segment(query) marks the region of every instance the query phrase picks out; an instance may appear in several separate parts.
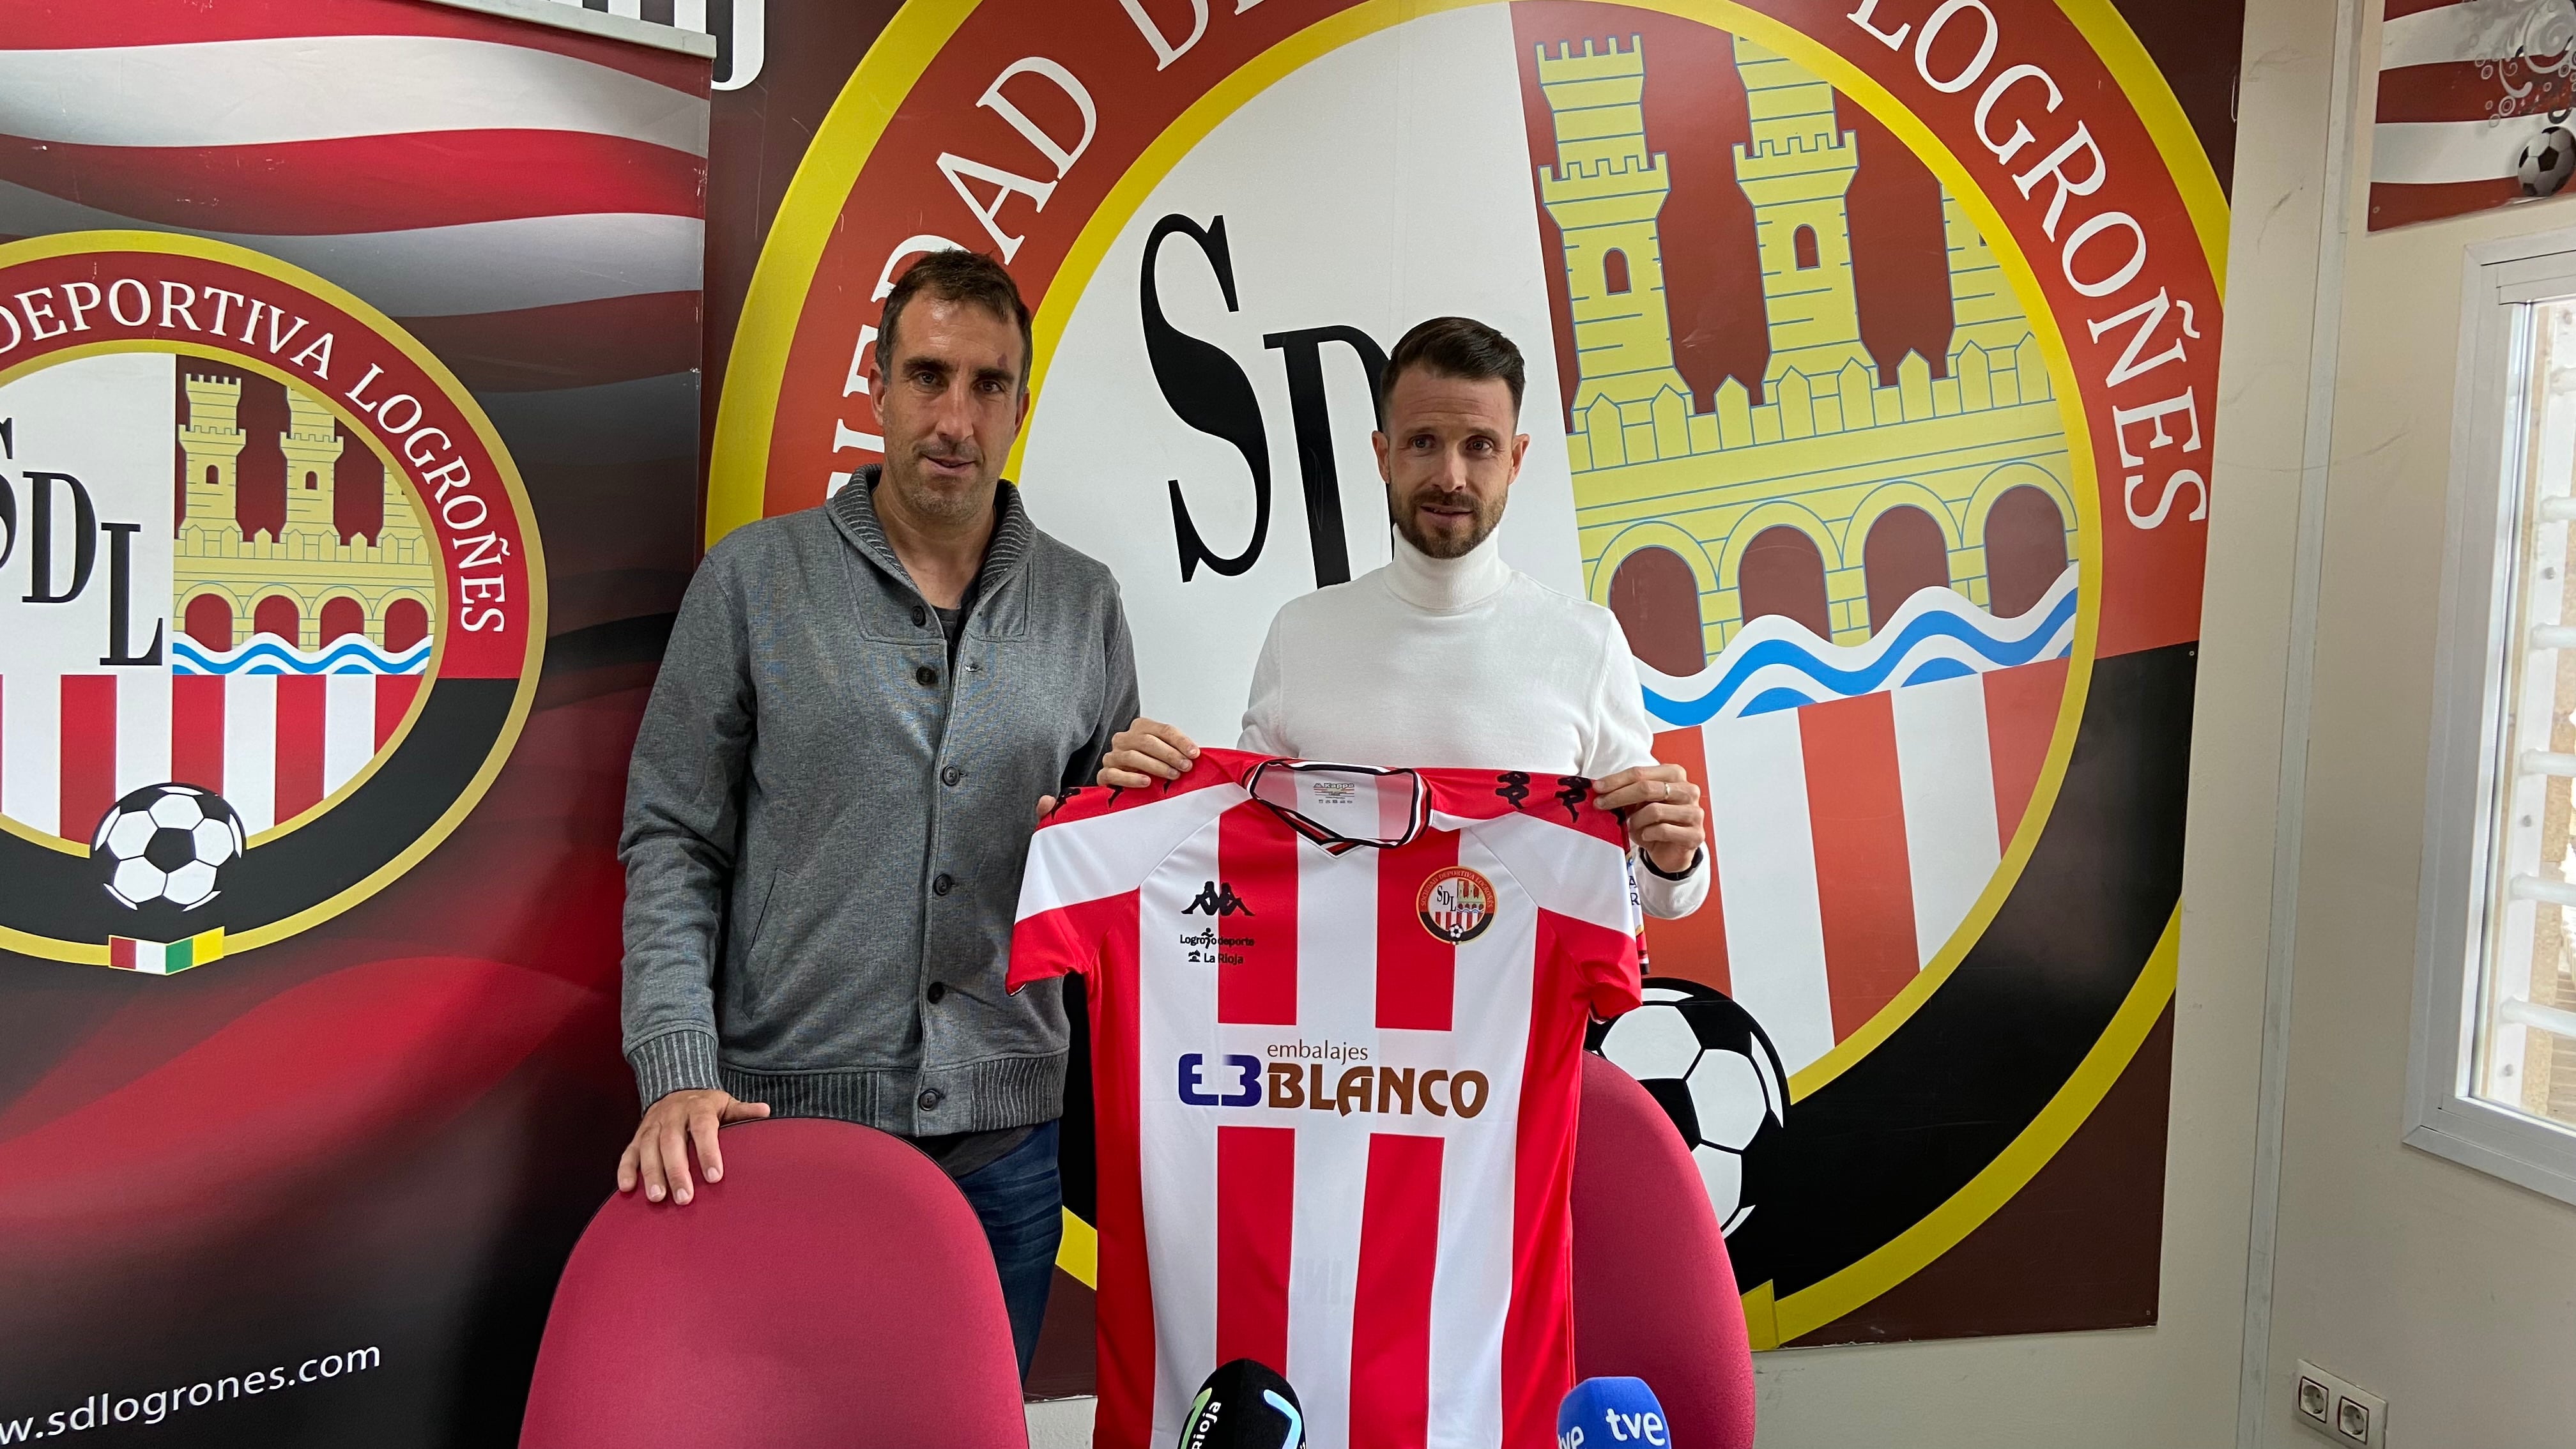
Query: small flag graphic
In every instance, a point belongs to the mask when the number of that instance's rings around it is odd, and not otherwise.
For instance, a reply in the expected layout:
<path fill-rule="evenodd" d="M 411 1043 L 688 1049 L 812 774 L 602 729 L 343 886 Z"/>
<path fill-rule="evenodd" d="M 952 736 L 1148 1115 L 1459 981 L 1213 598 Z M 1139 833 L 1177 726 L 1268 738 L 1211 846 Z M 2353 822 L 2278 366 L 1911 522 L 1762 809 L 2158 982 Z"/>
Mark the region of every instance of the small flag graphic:
<path fill-rule="evenodd" d="M 159 943 L 120 937 L 110 937 L 111 967 L 145 974 L 171 975 L 221 958 L 224 954 L 224 931 L 219 927 L 174 943 Z"/>

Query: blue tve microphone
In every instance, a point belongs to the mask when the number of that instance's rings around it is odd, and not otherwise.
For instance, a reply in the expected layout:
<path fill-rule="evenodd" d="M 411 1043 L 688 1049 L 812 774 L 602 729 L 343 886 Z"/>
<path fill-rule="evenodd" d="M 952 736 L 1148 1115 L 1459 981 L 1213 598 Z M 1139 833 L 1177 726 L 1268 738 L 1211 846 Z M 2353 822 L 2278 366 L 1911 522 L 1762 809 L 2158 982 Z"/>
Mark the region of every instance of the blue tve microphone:
<path fill-rule="evenodd" d="M 1644 1449 L 1669 1449 L 1672 1440 L 1658 1400 L 1642 1380 L 1631 1377 L 1595 1377 L 1581 1382 L 1562 1399 L 1557 1421 L 1558 1449 L 1608 1449 L 1612 1446 L 1640 1445 Z"/>
<path fill-rule="evenodd" d="M 1302 1413 L 1295 1391 L 1283 1377 L 1253 1359 L 1238 1359 L 1216 1368 L 1197 1392 L 1179 1436 L 1178 1449 L 1300 1449 L 1305 1443 Z"/>

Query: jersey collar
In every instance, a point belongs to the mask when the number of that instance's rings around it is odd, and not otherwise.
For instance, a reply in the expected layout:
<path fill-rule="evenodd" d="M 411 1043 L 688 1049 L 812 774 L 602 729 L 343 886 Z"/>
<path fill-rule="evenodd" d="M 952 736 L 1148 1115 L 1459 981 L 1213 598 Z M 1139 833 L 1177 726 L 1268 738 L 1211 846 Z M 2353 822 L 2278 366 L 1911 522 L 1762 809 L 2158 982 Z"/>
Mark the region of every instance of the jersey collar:
<path fill-rule="evenodd" d="M 1419 774 L 1411 770 L 1273 758 L 1260 759 L 1241 777 L 1241 789 L 1302 836 L 1335 855 L 1362 846 L 1391 850 L 1411 843 L 1427 825 L 1430 806 L 1429 792 Z"/>

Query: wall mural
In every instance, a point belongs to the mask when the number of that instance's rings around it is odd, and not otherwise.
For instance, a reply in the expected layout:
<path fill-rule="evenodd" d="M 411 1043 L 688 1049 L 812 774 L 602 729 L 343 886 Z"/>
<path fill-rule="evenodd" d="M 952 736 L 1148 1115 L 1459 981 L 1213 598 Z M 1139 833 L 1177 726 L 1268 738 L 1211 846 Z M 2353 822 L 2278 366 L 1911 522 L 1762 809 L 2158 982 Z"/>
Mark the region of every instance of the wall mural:
<path fill-rule="evenodd" d="M 817 503 L 877 447 L 857 359 L 902 264 L 951 243 L 1003 257 L 1038 310 L 1038 399 L 1011 469 L 1037 522 L 1116 568 L 1137 637 L 1146 707 L 1210 742 L 1231 741 L 1261 630 L 1280 603 L 1388 558 L 1369 437 L 1373 377 L 1413 321 L 1459 311 L 1503 327 L 1530 357 L 1529 456 L 1502 534 L 1515 566 L 1617 613 L 1639 658 L 1661 751 L 1708 787 L 1718 888 L 1698 916 L 1653 926 L 1650 1002 L 1592 1042 L 1648 1083 L 1694 1151 L 1764 1348 L 2153 1323 L 2184 797 L 2221 303 L 2238 0 L 1521 0 L 793 0 L 640 7 L 720 34 L 727 68 L 710 112 L 705 59 L 408 0 L 182 6 L 35 4 L 1 48 L 0 439 L 0 1362 L 0 1434 L 260 1443 L 484 1444 L 512 1434 L 553 1280 L 634 1118 L 615 1022 L 622 760 L 695 548 L 746 520 Z M 1069 1225 L 1035 1389 L 1090 1384 L 1091 1191 L 1079 1094 L 1068 1132 Z"/>
<path fill-rule="evenodd" d="M 1421 317 L 1461 311 L 1503 327 L 1530 356 L 1529 457 L 1502 531 L 1506 557 L 1547 584 L 1612 608 L 1638 656 L 1660 749 L 1709 787 L 1719 890 L 1693 919 L 1653 923 L 1650 1006 L 1593 1036 L 1667 1105 L 1725 1223 L 1759 1346 L 2152 1323 L 2181 822 L 2223 263 L 2228 110 L 2240 9 L 1920 0 L 1480 4 L 1123 2 L 1103 17 L 991 0 L 824 21 L 771 4 L 761 147 L 801 105 L 814 137 L 774 209 L 713 219 L 714 313 L 740 288 L 711 460 L 707 533 L 822 499 L 878 446 L 856 364 L 890 280 L 921 250 L 956 244 L 1004 257 L 1038 310 L 1038 398 L 1012 470 L 1037 521 L 1119 571 L 1149 712 L 1230 743 L 1260 634 L 1280 602 L 1384 563 L 1389 539 L 1369 445 L 1371 386 L 1397 336 Z M 1089 1240 L 1071 1223 L 1038 1388 L 1087 1383 Z M 792 34 L 848 36 L 882 22 L 843 88 Z M 2094 1272 L 2047 1272 L 2050 1247 L 2078 1241 Z"/>
<path fill-rule="evenodd" d="M 617 1040 L 622 874 L 614 855 L 627 751 L 695 550 L 708 62 L 680 52 L 412 0 L 57 4 L 15 4 L 0 44 L 0 1154 L 0 1442 L 433 1446 L 512 1443 L 555 1275 L 608 1185 L 636 1106 Z"/>

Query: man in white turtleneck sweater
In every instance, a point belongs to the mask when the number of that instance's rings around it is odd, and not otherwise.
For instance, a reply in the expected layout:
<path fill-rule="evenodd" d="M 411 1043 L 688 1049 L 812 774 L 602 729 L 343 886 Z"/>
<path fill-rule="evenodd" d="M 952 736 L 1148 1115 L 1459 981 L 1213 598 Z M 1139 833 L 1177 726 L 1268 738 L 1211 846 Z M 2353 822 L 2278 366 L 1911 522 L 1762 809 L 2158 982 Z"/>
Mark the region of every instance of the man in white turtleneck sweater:
<path fill-rule="evenodd" d="M 1590 778 L 1603 807 L 1627 810 L 1642 903 L 1649 914 L 1672 919 L 1697 909 L 1710 887 L 1700 795 L 1679 766 L 1656 764 L 1635 666 L 1619 623 L 1607 609 L 1551 590 L 1503 562 L 1495 533 L 1530 439 L 1517 428 L 1526 370 L 1516 345 L 1486 325 L 1455 316 L 1422 323 L 1399 342 L 1380 379 L 1383 430 L 1372 437 L 1396 535 L 1389 566 L 1293 600 L 1276 614 L 1256 665 L 1238 748 L 1267 754 L 1385 767 L 1505 769 Z M 1190 770 L 1198 747 L 1174 728 L 1143 717 L 1115 736 L 1097 777 L 1103 785 L 1138 789 Z"/>

